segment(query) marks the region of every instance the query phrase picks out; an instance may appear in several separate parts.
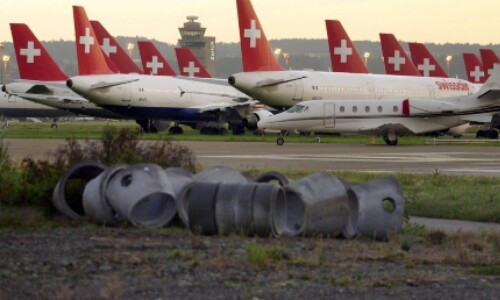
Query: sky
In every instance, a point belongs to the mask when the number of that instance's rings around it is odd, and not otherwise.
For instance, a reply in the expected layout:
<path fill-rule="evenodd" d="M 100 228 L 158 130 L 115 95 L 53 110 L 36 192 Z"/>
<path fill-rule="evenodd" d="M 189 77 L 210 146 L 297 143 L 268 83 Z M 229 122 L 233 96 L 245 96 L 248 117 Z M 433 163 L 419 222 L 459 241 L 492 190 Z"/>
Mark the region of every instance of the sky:
<path fill-rule="evenodd" d="M 393 33 L 399 40 L 428 43 L 459 43 L 500 44 L 500 0 L 494 0 L 305 0 L 253 0 L 252 2 L 268 39 L 297 38 L 326 38 L 324 19 L 335 19 L 340 20 L 351 39 L 377 41 L 379 32 Z M 74 30 L 72 16 L 72 5 L 80 5 L 84 7 L 90 19 L 100 21 L 113 36 L 140 36 L 165 42 L 175 44 L 180 37 L 177 27 L 182 27 L 187 15 L 195 15 L 207 30 L 206 35 L 213 36 L 220 42 L 239 42 L 236 0 L 88 0 L 79 2 L 64 0 L 0 0 L 0 41 L 11 41 L 9 23 L 26 23 L 40 40 L 74 40 Z"/>

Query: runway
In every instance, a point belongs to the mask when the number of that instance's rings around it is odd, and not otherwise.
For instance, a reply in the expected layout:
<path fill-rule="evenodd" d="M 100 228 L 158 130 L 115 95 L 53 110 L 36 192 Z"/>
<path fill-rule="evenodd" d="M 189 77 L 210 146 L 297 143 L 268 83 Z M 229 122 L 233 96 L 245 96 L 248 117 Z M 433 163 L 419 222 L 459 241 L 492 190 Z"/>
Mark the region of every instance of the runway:
<path fill-rule="evenodd" d="M 385 172 L 430 173 L 439 172 L 439 174 L 500 176 L 500 148 L 489 146 L 449 145 L 400 145 L 396 146 L 361 144 L 289 143 L 279 147 L 274 143 L 242 142 L 177 142 L 188 147 L 196 154 L 198 163 L 204 166 L 223 165 L 241 169 L 273 169 L 277 170 L 290 169 L 304 169 L 318 171 L 347 170 L 369 172 Z M 10 156 L 16 160 L 28 156 L 35 158 L 45 158 L 59 146 L 64 144 L 65 140 L 39 139 L 5 139 Z"/>

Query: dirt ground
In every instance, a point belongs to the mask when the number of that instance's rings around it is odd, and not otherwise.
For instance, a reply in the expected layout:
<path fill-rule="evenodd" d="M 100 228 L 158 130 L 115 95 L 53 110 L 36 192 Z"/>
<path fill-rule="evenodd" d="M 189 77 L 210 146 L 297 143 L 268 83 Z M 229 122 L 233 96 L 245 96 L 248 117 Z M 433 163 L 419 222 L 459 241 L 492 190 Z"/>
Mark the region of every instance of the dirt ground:
<path fill-rule="evenodd" d="M 395 235 L 388 243 L 363 239 L 347 240 L 315 238 L 250 238 L 237 235 L 225 236 L 205 236 L 195 235 L 185 228 L 141 229 L 126 226 L 113 228 L 84 224 L 65 224 L 50 228 L 0 229 L 0 299 L 250 299 L 394 299 L 498 299 L 500 292 L 500 277 L 492 275 L 474 275 L 473 271 L 494 267 L 497 275 L 500 264 L 500 247 L 496 236 L 459 234 L 451 236 L 437 234 L 422 238 Z"/>

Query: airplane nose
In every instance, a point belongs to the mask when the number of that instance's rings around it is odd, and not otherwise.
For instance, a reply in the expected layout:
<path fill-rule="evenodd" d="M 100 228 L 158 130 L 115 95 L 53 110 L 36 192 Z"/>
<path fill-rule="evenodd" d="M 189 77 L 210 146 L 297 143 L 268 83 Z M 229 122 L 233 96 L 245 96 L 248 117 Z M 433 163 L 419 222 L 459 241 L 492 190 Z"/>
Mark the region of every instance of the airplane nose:
<path fill-rule="evenodd" d="M 228 83 L 232 86 L 234 86 L 234 85 L 236 81 L 236 80 L 234 76 L 230 76 L 228 79 Z"/>
<path fill-rule="evenodd" d="M 71 88 L 73 85 L 73 81 L 70 79 L 69 78 L 66 82 L 66 86 L 69 88 Z"/>

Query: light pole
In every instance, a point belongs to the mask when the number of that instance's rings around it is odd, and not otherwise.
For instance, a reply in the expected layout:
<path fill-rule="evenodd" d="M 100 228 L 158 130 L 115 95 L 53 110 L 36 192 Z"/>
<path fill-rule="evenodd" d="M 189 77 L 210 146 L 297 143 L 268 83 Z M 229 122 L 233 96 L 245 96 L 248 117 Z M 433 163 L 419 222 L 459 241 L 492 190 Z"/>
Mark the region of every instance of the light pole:
<path fill-rule="evenodd" d="M 370 52 L 364 52 L 363 58 L 364 56 L 364 62 L 367 67 L 368 65 L 368 60 L 370 56 Z"/>
<path fill-rule="evenodd" d="M 3 64 L 4 63 L 0 64 L 0 83 L 2 83 L 2 85 L 4 81 Z M 0 43 L 0 57 L 4 56 L 3 55 L 3 46 L 4 48 L 3 44 Z"/>
<path fill-rule="evenodd" d="M 129 54 L 129 55 L 132 59 L 132 52 L 135 47 L 135 44 L 133 43 L 128 43 L 127 47 Z"/>
<path fill-rule="evenodd" d="M 3 73 L 4 71 L 3 82 L 1 83 L 5 84 L 7 81 L 7 66 L 10 59 L 10 56 L 8 55 L 3 55 L 2 59 L 3 63 Z"/>
<path fill-rule="evenodd" d="M 446 58 L 447 67 L 448 77 L 452 77 L 450 75 L 450 64 L 453 58 L 452 55 L 448 55 Z"/>

